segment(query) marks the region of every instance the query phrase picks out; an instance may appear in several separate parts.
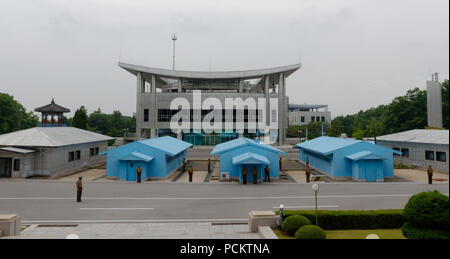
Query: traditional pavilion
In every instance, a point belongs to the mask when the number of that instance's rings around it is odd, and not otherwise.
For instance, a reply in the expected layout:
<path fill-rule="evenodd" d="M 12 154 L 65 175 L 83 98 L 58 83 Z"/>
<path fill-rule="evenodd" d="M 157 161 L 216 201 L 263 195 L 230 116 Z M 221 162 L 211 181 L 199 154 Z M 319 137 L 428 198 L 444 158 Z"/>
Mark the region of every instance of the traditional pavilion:
<path fill-rule="evenodd" d="M 41 114 L 41 126 L 45 127 L 62 126 L 63 126 L 62 122 L 63 114 L 66 113 L 70 112 L 70 110 L 55 103 L 53 97 L 52 100 L 50 104 L 40 107 L 35 109 L 36 112 L 40 112 Z M 49 118 L 50 115 L 50 120 Z M 56 116 L 56 121 L 55 119 Z"/>

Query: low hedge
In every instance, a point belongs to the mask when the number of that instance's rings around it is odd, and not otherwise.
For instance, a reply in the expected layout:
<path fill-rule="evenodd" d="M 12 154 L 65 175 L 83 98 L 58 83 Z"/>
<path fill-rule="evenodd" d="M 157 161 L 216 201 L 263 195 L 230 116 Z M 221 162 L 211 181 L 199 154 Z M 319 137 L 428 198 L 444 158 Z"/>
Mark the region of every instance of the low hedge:
<path fill-rule="evenodd" d="M 361 229 L 386 229 L 401 228 L 406 221 L 403 215 L 403 210 L 382 210 L 360 211 L 332 211 L 320 210 L 318 213 L 318 223 L 321 228 L 327 230 Z M 302 215 L 309 219 L 314 224 L 316 215 L 314 210 L 301 210 L 299 211 L 285 211 L 284 218 L 294 215 Z"/>
<path fill-rule="evenodd" d="M 418 226 L 412 225 L 411 223 L 407 222 L 403 225 L 402 230 L 402 234 L 409 239 L 449 239 L 449 233 L 448 229 L 443 229 L 429 228 Z"/>
<path fill-rule="evenodd" d="M 311 225 L 311 223 L 309 219 L 301 215 L 291 215 L 293 216 L 287 218 L 284 220 L 283 221 L 281 229 L 285 232 L 292 236 L 296 233 L 297 230 L 306 225 Z"/>
<path fill-rule="evenodd" d="M 299 231 L 297 231 L 295 234 L 295 238 L 298 239 L 326 239 L 326 234 L 324 230 L 317 226 L 313 225 L 306 225 L 297 230 Z"/>

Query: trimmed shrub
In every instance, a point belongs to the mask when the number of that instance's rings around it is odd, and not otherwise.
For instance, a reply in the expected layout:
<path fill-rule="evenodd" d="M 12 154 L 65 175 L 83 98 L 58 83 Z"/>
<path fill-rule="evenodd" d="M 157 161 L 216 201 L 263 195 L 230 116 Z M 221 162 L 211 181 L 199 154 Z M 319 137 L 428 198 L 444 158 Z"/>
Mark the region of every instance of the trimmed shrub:
<path fill-rule="evenodd" d="M 431 228 L 439 228 L 446 227 L 448 230 L 449 222 L 449 197 L 440 193 L 437 191 L 430 191 L 417 194 L 411 197 L 408 202 L 404 209 L 404 216 L 408 222 L 416 226 L 421 226 Z"/>
<path fill-rule="evenodd" d="M 306 225 L 311 225 L 311 221 L 307 218 L 303 216 L 299 215 L 294 215 L 284 219 L 282 225 L 282 230 L 288 234 L 292 236 L 295 234 L 298 229 Z"/>
<path fill-rule="evenodd" d="M 361 211 L 318 211 L 318 222 L 320 227 L 327 230 L 361 229 L 386 229 L 401 228 L 406 221 L 403 215 L 403 210 L 383 210 Z M 285 211 L 285 218 L 294 215 L 302 215 L 308 218 L 311 222 L 315 222 L 315 211 L 303 211 Z"/>
<path fill-rule="evenodd" d="M 302 227 L 295 233 L 295 238 L 298 239 L 326 239 L 326 235 L 325 231 L 321 228 L 315 225 L 306 225 Z"/>
<path fill-rule="evenodd" d="M 448 227 L 445 231 L 445 229 L 435 229 L 431 228 L 419 227 L 415 226 L 408 222 L 407 222 L 403 225 L 402 230 L 402 234 L 409 239 L 449 239 L 449 234 Z"/>

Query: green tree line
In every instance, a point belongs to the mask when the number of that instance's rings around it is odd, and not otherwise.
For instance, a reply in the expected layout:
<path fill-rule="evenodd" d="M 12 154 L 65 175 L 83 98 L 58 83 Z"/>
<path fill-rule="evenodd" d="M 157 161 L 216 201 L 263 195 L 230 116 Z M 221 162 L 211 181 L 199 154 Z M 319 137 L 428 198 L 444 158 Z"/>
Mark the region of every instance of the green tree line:
<path fill-rule="evenodd" d="M 336 117 L 331 121 L 331 126 L 324 122 L 324 130 L 328 136 L 333 136 L 337 137 L 344 133 L 348 136 L 359 139 L 366 137 L 370 137 L 395 133 L 415 129 L 423 129 L 427 127 L 427 92 L 418 88 L 410 89 L 404 96 L 397 97 L 389 104 L 383 105 L 363 111 L 362 110 L 356 114 Z M 289 126 L 287 133 L 287 137 L 305 137 L 306 129 L 308 127 L 308 140 L 321 135 L 321 122 L 300 126 Z M 442 85 L 443 128 L 449 129 L 449 82 L 447 79 Z"/>

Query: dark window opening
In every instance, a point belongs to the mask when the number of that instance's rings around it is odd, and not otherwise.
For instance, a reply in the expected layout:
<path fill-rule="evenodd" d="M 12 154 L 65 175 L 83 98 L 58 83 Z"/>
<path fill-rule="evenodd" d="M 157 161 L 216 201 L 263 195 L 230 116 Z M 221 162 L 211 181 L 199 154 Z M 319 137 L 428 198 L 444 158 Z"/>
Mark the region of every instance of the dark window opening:
<path fill-rule="evenodd" d="M 425 151 L 425 158 L 426 160 L 430 160 L 434 161 L 435 159 L 434 151 Z"/>
<path fill-rule="evenodd" d="M 436 152 L 436 160 L 442 162 L 446 162 L 446 152 Z"/>
<path fill-rule="evenodd" d="M 401 152 L 400 148 L 398 148 L 394 147 L 393 150 Z M 394 153 L 394 156 L 400 156 L 398 154 Z"/>
<path fill-rule="evenodd" d="M 81 156 L 81 151 L 79 150 L 75 152 L 75 160 L 80 160 Z"/>
<path fill-rule="evenodd" d="M 409 149 L 405 148 L 403 148 L 401 149 L 402 155 L 402 157 L 409 157 Z"/>
<path fill-rule="evenodd" d="M 148 122 L 149 120 L 149 109 L 144 109 L 144 122 Z"/>
<path fill-rule="evenodd" d="M 16 171 L 20 171 L 20 159 L 15 159 L 14 161 L 13 170 Z"/>
<path fill-rule="evenodd" d="M 72 152 L 69 152 L 68 157 L 68 161 L 70 162 L 74 161 L 74 157 L 75 157 L 73 150 Z"/>

